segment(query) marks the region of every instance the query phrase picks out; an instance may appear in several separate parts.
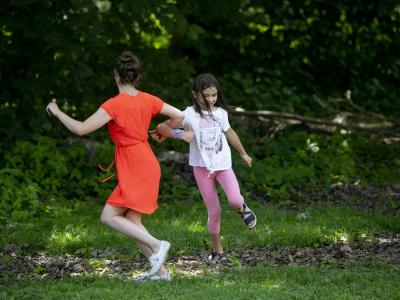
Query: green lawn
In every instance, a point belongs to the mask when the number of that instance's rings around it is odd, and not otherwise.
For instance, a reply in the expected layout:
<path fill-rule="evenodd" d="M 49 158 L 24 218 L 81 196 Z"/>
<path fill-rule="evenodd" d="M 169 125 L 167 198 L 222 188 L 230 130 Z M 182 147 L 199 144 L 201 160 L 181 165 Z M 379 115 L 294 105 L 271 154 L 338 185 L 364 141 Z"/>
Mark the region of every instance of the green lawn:
<path fill-rule="evenodd" d="M 250 202 L 252 208 L 257 213 L 258 224 L 255 229 L 249 230 L 245 227 L 240 218 L 227 204 L 223 202 L 222 233 L 223 243 L 226 249 L 245 248 L 269 245 L 288 246 L 317 246 L 323 243 L 334 243 L 339 240 L 350 241 L 357 238 L 372 241 L 374 234 L 388 232 L 400 232 L 400 219 L 396 216 L 385 215 L 379 212 L 364 212 L 356 208 L 340 207 L 319 204 L 298 210 L 284 210 L 271 205 L 263 205 L 258 202 Z M 61 253 L 73 253 L 80 249 L 84 249 L 114 247 L 118 249 L 118 255 L 132 255 L 139 254 L 129 239 L 100 223 L 99 218 L 102 207 L 102 203 L 65 201 L 60 203 L 48 203 L 47 214 L 24 223 L 12 223 L 2 227 L 3 237 L 0 246 L 6 242 L 16 244 L 24 242 L 30 244 L 31 251 L 44 250 L 54 254 Z M 203 204 L 199 202 L 177 202 L 172 204 L 161 203 L 160 207 L 154 215 L 144 218 L 144 223 L 155 236 L 172 242 L 172 253 L 186 254 L 194 254 L 205 248 L 208 240 L 206 225 L 207 215 Z"/>
<path fill-rule="evenodd" d="M 4 299 L 400 299 L 400 275 L 392 267 L 376 264 L 358 265 L 350 265 L 345 269 L 322 267 L 318 268 L 285 266 L 277 268 L 263 267 L 258 267 L 242 269 L 227 269 L 217 274 L 212 274 L 205 272 L 201 276 L 191 277 L 176 275 L 172 282 L 160 282 L 138 283 L 128 280 L 89 276 L 89 277 L 70 278 L 58 281 L 31 279 L 17 280 L 3 288 L 0 293 L 0 297 Z"/>
<path fill-rule="evenodd" d="M 188 274 L 176 267 L 171 267 L 174 278 L 173 282 L 136 283 L 126 277 L 110 278 L 87 274 L 83 276 L 58 280 L 40 279 L 33 275 L 18 280 L 5 276 L 1 280 L 0 297 L 4 299 L 149 299 L 345 299 L 400 299 L 400 275 L 393 265 L 366 260 L 344 266 L 334 263 L 318 267 L 257 265 L 253 267 L 239 266 L 222 266 L 216 274 L 214 269 L 206 265 L 199 274 Z M 386 215 L 379 212 L 368 212 L 357 209 L 318 204 L 295 210 L 288 210 L 255 202 L 248 202 L 258 215 L 258 226 L 253 230 L 246 229 L 237 214 L 231 210 L 227 204 L 223 204 L 222 234 L 225 250 L 240 250 L 273 245 L 280 247 L 299 247 L 303 246 L 318 247 L 323 244 L 335 243 L 339 241 L 349 242 L 355 239 L 373 243 L 375 234 L 388 234 L 400 232 L 400 219 L 393 215 Z M 1 248 L 5 243 L 18 245 L 28 242 L 27 252 L 44 251 L 50 255 L 68 253 L 73 254 L 78 252 L 88 257 L 94 249 L 115 248 L 111 258 L 123 261 L 138 259 L 139 254 L 130 240 L 103 225 L 98 221 L 103 204 L 90 201 L 85 202 L 49 202 L 43 215 L 28 222 L 12 223 L 2 226 Z M 155 214 L 145 219 L 145 223 L 154 236 L 172 241 L 171 255 L 175 256 L 184 254 L 197 255 L 203 250 L 210 250 L 206 229 L 206 211 L 202 203 L 194 200 L 186 202 L 162 203 Z"/>

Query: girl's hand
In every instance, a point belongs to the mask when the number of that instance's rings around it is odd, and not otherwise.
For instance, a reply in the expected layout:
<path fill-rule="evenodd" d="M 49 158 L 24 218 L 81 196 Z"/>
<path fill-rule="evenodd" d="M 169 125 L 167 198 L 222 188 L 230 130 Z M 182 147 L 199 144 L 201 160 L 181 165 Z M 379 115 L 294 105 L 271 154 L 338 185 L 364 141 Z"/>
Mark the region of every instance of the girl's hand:
<path fill-rule="evenodd" d="M 185 131 L 181 138 L 181 140 L 182 140 L 188 143 L 192 143 L 190 142 L 192 141 L 194 137 L 194 133 L 191 131 Z"/>
<path fill-rule="evenodd" d="M 51 116 L 57 116 L 57 115 L 60 111 L 60 110 L 56 102 L 55 101 L 54 99 L 53 101 L 48 104 L 46 108 L 46 110 L 50 117 Z"/>
<path fill-rule="evenodd" d="M 168 138 L 164 136 L 163 136 L 156 131 L 157 130 L 151 130 L 153 131 L 149 131 L 150 137 L 155 141 L 158 143 L 160 143 L 166 140 Z"/>
<path fill-rule="evenodd" d="M 249 167 L 253 166 L 252 165 L 252 158 L 245 153 L 246 154 L 241 155 L 242 160 L 243 164 L 247 165 Z"/>

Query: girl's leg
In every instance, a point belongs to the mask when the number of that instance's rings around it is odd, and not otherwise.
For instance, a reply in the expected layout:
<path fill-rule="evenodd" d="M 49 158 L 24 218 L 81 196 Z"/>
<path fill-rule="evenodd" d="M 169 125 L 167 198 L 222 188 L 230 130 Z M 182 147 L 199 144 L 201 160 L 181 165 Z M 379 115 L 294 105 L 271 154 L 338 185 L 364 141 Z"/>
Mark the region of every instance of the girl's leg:
<path fill-rule="evenodd" d="M 244 200 L 243 196 L 241 195 L 240 190 L 239 184 L 235 175 L 232 169 L 228 169 L 230 170 L 224 170 L 217 173 L 216 179 L 219 183 L 223 189 L 227 197 L 228 201 L 232 208 L 234 208 L 236 211 L 241 212 L 243 208 Z"/>
<path fill-rule="evenodd" d="M 239 184 L 234 173 L 232 169 L 228 169 L 230 170 L 219 171 L 216 177 L 216 179 L 222 187 L 227 197 L 230 204 L 236 211 L 240 213 L 245 224 L 248 228 L 252 228 L 256 226 L 257 221 L 256 216 L 252 210 L 244 203 L 244 199 L 240 192 Z"/>
<path fill-rule="evenodd" d="M 223 248 L 221 243 L 220 234 L 220 233 L 213 234 L 209 233 L 210 239 L 211 237 L 213 251 L 220 254 L 223 253 Z"/>
<path fill-rule="evenodd" d="M 132 222 L 142 229 L 143 231 L 148 232 L 147 230 L 141 222 L 142 214 L 133 210 L 129 209 L 125 212 L 125 217 Z M 148 258 L 152 255 L 152 251 L 151 250 L 147 245 L 142 242 L 135 240 L 136 243 L 142 254 L 146 256 Z M 167 271 L 163 265 L 157 273 L 159 276 L 163 275 L 167 273 Z"/>
<path fill-rule="evenodd" d="M 193 170 L 196 181 L 204 202 L 206 206 L 208 214 L 208 224 L 207 222 L 208 229 L 212 242 L 213 249 L 215 252 L 222 253 L 223 249 L 221 243 L 219 234 L 220 230 L 221 208 L 219 203 L 218 196 L 215 184 L 215 180 L 214 176 L 208 176 L 209 173 L 207 169 L 202 167 L 194 167 Z"/>
<path fill-rule="evenodd" d="M 124 234 L 146 245 L 150 249 L 152 253 L 157 253 L 160 248 L 160 240 L 154 238 L 151 234 L 144 230 L 142 228 L 125 217 L 124 215 L 128 208 L 120 207 L 116 207 L 106 204 L 103 210 L 101 217 L 101 222 Z"/>

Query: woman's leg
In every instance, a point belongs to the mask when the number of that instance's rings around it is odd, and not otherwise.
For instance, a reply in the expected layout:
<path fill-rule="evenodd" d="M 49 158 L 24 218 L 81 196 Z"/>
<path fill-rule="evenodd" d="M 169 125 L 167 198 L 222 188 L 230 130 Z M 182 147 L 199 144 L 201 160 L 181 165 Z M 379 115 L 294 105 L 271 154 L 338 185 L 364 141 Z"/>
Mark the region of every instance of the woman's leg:
<path fill-rule="evenodd" d="M 125 213 L 127 210 L 127 208 L 121 207 L 116 207 L 106 204 L 101 215 L 101 222 L 124 234 L 146 245 L 150 249 L 152 253 L 157 253 L 160 248 L 160 240 L 157 239 L 137 225 L 125 217 Z"/>
<path fill-rule="evenodd" d="M 215 183 L 215 179 L 213 175 L 208 177 L 209 172 L 206 168 L 200 167 L 194 167 L 193 170 L 196 181 L 204 202 L 206 206 L 208 214 L 208 231 L 212 241 L 212 246 L 214 251 L 220 253 L 224 252 L 220 240 L 220 229 L 221 209 L 216 188 Z"/>
<path fill-rule="evenodd" d="M 129 209 L 128 209 L 125 214 L 126 218 L 128 219 L 142 229 L 143 231 L 148 232 L 146 228 L 144 226 L 141 221 L 142 217 L 142 214 L 133 210 Z M 147 245 L 142 242 L 135 240 L 136 243 L 142 254 L 146 256 L 148 258 L 152 255 L 152 251 L 151 250 Z M 160 270 L 156 274 L 160 276 L 163 275 L 167 273 L 167 271 L 164 266 L 163 264 Z"/>
<path fill-rule="evenodd" d="M 232 169 L 228 169 L 230 170 L 224 170 L 217 173 L 216 179 L 219 183 L 223 189 L 227 197 L 228 201 L 232 208 L 234 208 L 236 211 L 241 212 L 243 208 L 244 199 L 240 192 L 240 189 L 239 184 L 235 175 Z"/>

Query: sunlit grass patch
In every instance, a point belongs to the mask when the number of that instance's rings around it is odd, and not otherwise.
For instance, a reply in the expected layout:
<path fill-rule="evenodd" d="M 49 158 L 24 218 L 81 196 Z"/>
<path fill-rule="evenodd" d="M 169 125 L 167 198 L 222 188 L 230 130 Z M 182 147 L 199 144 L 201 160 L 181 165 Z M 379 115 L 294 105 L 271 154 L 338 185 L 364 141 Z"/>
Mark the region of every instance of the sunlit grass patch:
<path fill-rule="evenodd" d="M 306 246 L 317 247 L 323 244 L 332 244 L 340 242 L 348 243 L 357 240 L 373 242 L 375 235 L 380 234 L 400 231 L 400 219 L 395 216 L 386 214 L 376 211 L 364 211 L 357 209 L 321 204 L 316 204 L 294 210 L 283 209 L 272 205 L 264 205 L 259 202 L 252 201 L 251 206 L 257 215 L 258 222 L 256 227 L 250 230 L 246 227 L 238 214 L 222 199 L 221 203 L 223 210 L 221 225 L 221 233 L 223 245 L 226 250 L 237 250 L 255 247 L 264 247 L 272 245 L 282 247 L 295 247 Z M 44 250 L 54 254 L 78 252 L 88 257 L 96 249 L 114 248 L 114 257 L 136 258 L 140 255 L 133 241 L 124 235 L 102 224 L 99 219 L 103 203 L 63 201 L 54 203 L 50 203 L 52 211 L 62 210 L 65 214 L 50 214 L 43 217 L 25 222 L 9 224 L 3 227 L 4 237 L 1 243 L 29 243 L 31 251 Z M 203 203 L 195 201 L 183 204 L 175 203 L 161 203 L 159 208 L 154 215 L 144 217 L 143 222 L 148 229 L 156 238 L 172 241 L 171 254 L 197 254 L 203 250 L 210 250 L 210 242 L 207 230 L 207 213 Z"/>
<path fill-rule="evenodd" d="M 68 248 L 72 244 L 81 244 L 83 240 L 87 239 L 88 235 L 88 229 L 80 225 L 73 226 L 68 224 L 63 230 L 61 230 L 54 228 L 49 238 L 49 247 L 53 247 L 55 248 L 59 247 L 64 247 Z"/>
<path fill-rule="evenodd" d="M 206 229 L 207 230 L 205 225 L 200 223 L 199 221 L 195 221 L 197 222 L 192 222 L 192 223 L 188 225 L 188 231 L 196 233 L 204 233 Z"/>

